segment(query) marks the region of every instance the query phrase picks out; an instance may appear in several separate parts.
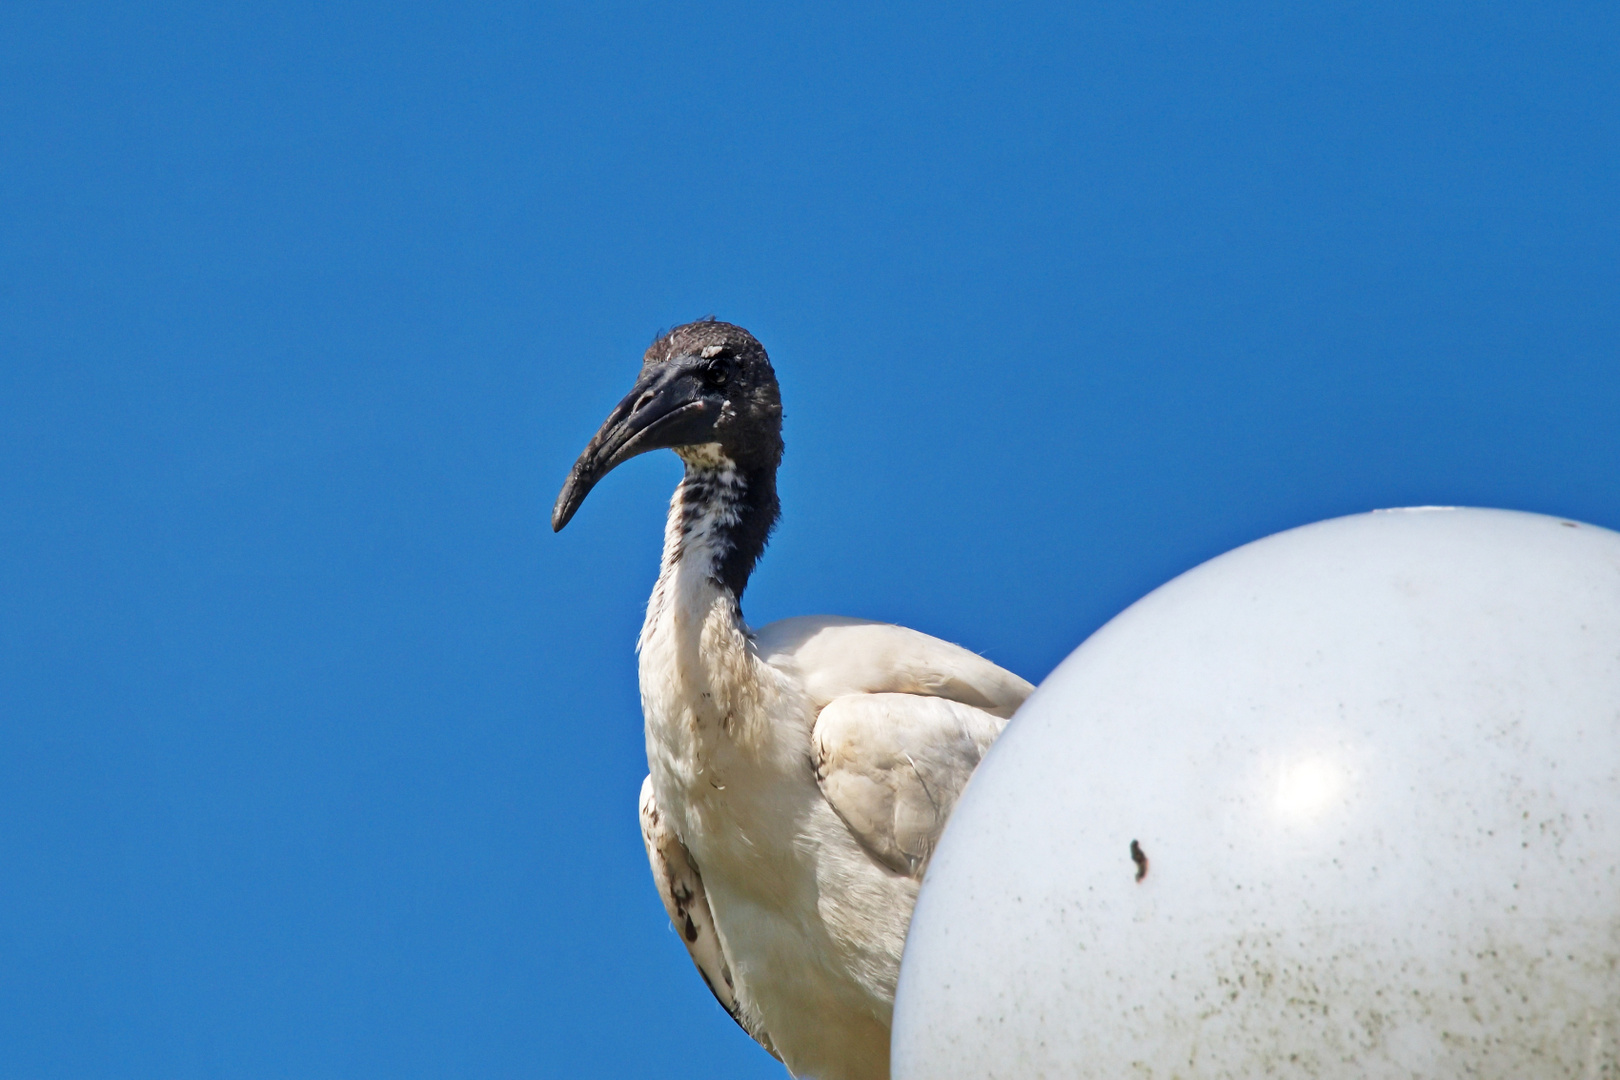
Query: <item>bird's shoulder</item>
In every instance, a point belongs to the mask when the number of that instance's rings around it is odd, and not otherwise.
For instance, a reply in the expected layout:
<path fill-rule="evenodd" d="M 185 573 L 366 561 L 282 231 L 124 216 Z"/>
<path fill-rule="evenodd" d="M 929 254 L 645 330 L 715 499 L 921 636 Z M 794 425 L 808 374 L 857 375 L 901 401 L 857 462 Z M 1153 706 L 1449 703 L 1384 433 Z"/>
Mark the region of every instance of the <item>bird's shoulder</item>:
<path fill-rule="evenodd" d="M 898 625 L 834 616 L 803 616 L 773 622 L 754 632 L 754 649 L 764 662 L 797 678 L 817 710 L 846 695 L 899 693 L 942 698 L 968 705 L 1004 719 L 1010 716 L 1034 688 L 1028 681 L 961 646 Z"/>

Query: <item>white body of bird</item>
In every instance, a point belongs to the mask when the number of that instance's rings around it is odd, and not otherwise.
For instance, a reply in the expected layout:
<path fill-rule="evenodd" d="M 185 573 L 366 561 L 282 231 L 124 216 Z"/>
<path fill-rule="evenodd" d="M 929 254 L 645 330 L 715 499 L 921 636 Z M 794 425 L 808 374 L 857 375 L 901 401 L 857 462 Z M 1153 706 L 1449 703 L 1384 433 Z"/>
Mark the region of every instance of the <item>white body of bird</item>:
<path fill-rule="evenodd" d="M 640 672 L 652 797 L 663 820 L 682 840 L 700 874 L 727 971 L 703 974 L 740 1023 L 799 1075 L 834 1080 L 887 1076 L 892 1005 L 905 936 L 923 868 L 953 803 L 983 752 L 1030 689 L 1029 684 L 964 649 L 897 626 L 826 617 L 783 620 L 750 634 L 730 593 L 713 581 L 708 523 L 690 521 L 683 509 L 684 483 L 671 508 L 663 564 L 640 639 Z M 700 926 L 697 937 L 682 932 L 702 971 L 709 932 Z"/>
<path fill-rule="evenodd" d="M 655 885 L 697 968 L 727 1012 L 796 1076 L 824 1080 L 881 1080 L 888 1077 L 891 1016 L 902 951 L 919 883 L 952 808 L 985 751 L 1033 687 L 966 649 L 897 626 L 828 617 L 783 620 L 751 633 L 738 602 L 779 512 L 774 478 L 781 456 L 781 410 L 775 377 L 762 346 L 742 328 L 709 321 L 676 328 L 648 349 L 640 377 L 581 454 L 553 509 L 553 528 L 564 528 L 597 480 L 628 457 L 656 448 L 676 449 L 687 469 L 670 507 L 661 566 L 638 645 L 649 771 L 641 796 L 641 822 Z"/>

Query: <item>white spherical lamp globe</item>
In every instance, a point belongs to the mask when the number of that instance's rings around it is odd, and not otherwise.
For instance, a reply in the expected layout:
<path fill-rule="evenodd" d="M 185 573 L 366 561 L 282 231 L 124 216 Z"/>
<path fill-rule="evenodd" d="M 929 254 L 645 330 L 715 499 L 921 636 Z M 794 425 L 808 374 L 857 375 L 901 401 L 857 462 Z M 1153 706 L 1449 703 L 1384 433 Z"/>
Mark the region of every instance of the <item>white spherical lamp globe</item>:
<path fill-rule="evenodd" d="M 893 1056 L 896 1080 L 991 1078 L 1481 1078 L 1620 1078 L 1620 534 L 1536 514 L 1426 508 L 1353 516 L 1285 532 L 1221 556 L 1162 587 L 1114 619 L 1061 664 L 1023 707 L 976 773 L 935 855 L 912 922 L 896 1005 Z"/>

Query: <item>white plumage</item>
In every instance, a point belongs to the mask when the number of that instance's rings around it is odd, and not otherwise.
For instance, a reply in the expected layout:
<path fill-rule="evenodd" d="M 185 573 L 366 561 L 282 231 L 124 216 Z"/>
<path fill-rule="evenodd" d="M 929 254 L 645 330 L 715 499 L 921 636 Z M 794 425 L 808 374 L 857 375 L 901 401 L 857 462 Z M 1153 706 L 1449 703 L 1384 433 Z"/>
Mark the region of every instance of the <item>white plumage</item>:
<path fill-rule="evenodd" d="M 742 619 L 733 560 L 749 526 L 749 494 L 758 495 L 762 475 L 738 463 L 735 442 L 671 442 L 687 466 L 671 505 L 661 568 L 640 638 L 640 679 L 650 774 L 641 792 L 641 822 L 653 875 L 666 909 L 704 979 L 726 1010 L 796 1076 L 848 1080 L 887 1077 L 890 1019 L 904 939 L 921 877 L 947 818 L 982 755 L 1033 687 L 968 650 L 902 627 L 833 617 L 790 618 L 751 632 Z M 673 332 L 647 354 L 680 371 L 686 358 L 710 359 L 699 346 L 738 328 L 702 322 Z M 669 376 L 647 370 L 626 402 L 652 417 L 618 438 L 632 442 L 680 407 L 681 393 L 659 413 L 649 383 Z M 563 524 L 596 476 L 578 466 L 558 505 Z M 595 441 L 580 460 L 605 473 L 590 455 L 604 453 Z M 774 466 L 771 461 L 769 515 L 774 520 Z M 606 452 L 609 468 L 628 454 Z M 732 392 L 713 411 L 734 408 Z"/>
<path fill-rule="evenodd" d="M 640 658 L 650 774 L 643 795 L 643 822 L 661 817 L 668 825 L 648 847 L 656 878 L 672 847 L 685 865 L 687 901 L 660 879 L 662 897 L 699 968 L 738 1022 L 800 1075 L 832 1079 L 887 1076 L 889 1022 L 904 937 L 923 871 L 954 802 L 989 744 L 1031 687 L 969 651 L 900 627 L 830 618 L 799 618 L 771 624 L 750 638 L 727 597 L 676 562 L 648 616 Z"/>

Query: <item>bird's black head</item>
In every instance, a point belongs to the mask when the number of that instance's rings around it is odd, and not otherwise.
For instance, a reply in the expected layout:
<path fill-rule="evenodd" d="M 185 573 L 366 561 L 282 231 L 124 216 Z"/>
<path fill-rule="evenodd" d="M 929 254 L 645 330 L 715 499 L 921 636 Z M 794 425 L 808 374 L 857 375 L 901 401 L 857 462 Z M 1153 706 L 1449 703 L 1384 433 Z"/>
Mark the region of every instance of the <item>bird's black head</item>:
<path fill-rule="evenodd" d="M 756 487 L 768 479 L 771 524 L 775 516 L 774 474 L 782 455 L 782 413 L 776 377 L 763 346 L 744 328 L 711 319 L 679 326 L 655 341 L 647 350 L 637 382 L 610 414 L 577 460 L 554 506 L 551 525 L 559 532 L 574 515 L 593 486 L 611 470 L 632 457 L 654 449 L 673 448 L 690 462 L 723 457 Z"/>

